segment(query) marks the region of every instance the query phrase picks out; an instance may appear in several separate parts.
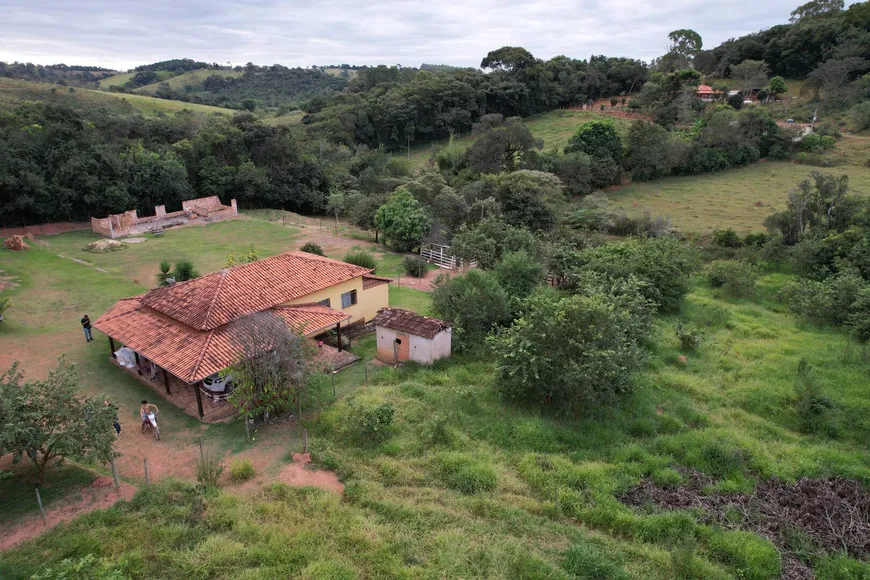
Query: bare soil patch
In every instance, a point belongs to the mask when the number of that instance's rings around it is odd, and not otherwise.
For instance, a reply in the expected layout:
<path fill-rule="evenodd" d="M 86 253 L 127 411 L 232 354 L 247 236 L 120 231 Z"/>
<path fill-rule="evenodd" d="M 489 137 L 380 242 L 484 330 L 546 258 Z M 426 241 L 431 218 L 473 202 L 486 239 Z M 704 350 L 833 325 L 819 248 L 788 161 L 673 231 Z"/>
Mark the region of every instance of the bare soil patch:
<path fill-rule="evenodd" d="M 53 223 L 20 227 L 0 228 L 0 238 L 4 238 L 13 235 L 25 235 L 30 234 L 34 236 L 53 235 L 70 231 L 83 230 L 91 229 L 90 223 L 86 222 L 59 222 Z"/>
<path fill-rule="evenodd" d="M 423 277 L 419 278 L 403 275 L 397 283 L 398 286 L 411 288 L 427 292 L 434 291 L 434 284 L 437 278 L 443 274 L 448 277 L 452 277 L 462 273 L 458 270 L 450 270 L 442 268 L 427 271 Z"/>
<path fill-rule="evenodd" d="M 122 482 L 120 490 L 116 490 L 112 478 L 102 477 L 96 477 L 89 487 L 82 489 L 81 493 L 54 503 L 46 509 L 46 525 L 38 512 L 16 521 L 4 528 L 0 535 L 0 552 L 7 550 L 23 542 L 37 537 L 60 523 L 69 521 L 79 515 L 98 509 L 104 509 L 110 507 L 119 500 L 131 500 L 137 488 Z"/>
<path fill-rule="evenodd" d="M 678 469 L 687 479 L 687 483 L 673 487 L 662 487 L 647 479 L 642 480 L 636 487 L 619 497 L 623 503 L 638 507 L 652 505 L 666 509 L 684 509 L 701 508 L 705 523 L 715 523 L 729 529 L 740 529 L 756 533 L 769 539 L 782 553 L 783 579 L 813 579 L 812 570 L 793 551 L 790 540 L 796 533 L 803 533 L 811 540 L 815 551 L 832 553 L 843 550 L 853 557 L 866 560 L 870 554 L 870 493 L 854 480 L 838 478 L 826 480 L 803 478 L 792 485 L 775 478 L 758 484 L 753 494 L 735 493 L 704 493 L 714 482 L 712 478 L 694 470 Z"/>
<path fill-rule="evenodd" d="M 339 480 L 337 475 L 331 471 L 306 468 L 306 465 L 310 464 L 311 458 L 309 453 L 293 453 L 293 462 L 282 469 L 277 476 L 277 480 L 292 486 L 301 487 L 311 486 L 340 494 L 344 492 L 344 486 Z"/>

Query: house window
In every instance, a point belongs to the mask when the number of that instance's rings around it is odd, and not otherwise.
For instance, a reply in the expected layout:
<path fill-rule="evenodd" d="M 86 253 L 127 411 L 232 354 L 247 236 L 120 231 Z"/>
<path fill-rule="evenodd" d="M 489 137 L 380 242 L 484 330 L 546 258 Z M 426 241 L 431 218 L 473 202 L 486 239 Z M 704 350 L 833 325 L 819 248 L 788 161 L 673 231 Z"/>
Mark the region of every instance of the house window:
<path fill-rule="evenodd" d="M 327 307 L 331 307 L 331 302 L 329 298 L 322 300 L 317 303 L 319 305 Z"/>
<path fill-rule="evenodd" d="M 352 290 L 342 294 L 341 297 L 342 308 L 346 308 L 353 305 L 357 304 L 357 290 Z"/>

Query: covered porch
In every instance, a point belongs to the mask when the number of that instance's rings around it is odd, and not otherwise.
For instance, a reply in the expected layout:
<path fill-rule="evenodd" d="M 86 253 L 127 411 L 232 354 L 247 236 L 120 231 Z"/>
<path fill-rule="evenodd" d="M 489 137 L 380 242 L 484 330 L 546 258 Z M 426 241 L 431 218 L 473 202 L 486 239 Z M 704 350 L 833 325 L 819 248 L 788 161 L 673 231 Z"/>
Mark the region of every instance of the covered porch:
<path fill-rule="evenodd" d="M 136 353 L 137 363 L 132 369 L 118 362 L 112 338 L 109 337 L 112 359 L 119 368 L 129 373 L 152 390 L 163 399 L 182 409 L 185 413 L 206 423 L 218 423 L 230 421 L 238 415 L 238 410 L 225 400 L 216 401 L 201 390 L 201 381 L 191 384 L 184 381 L 155 364 Z"/>
<path fill-rule="evenodd" d="M 223 325 L 211 330 L 199 330 L 178 322 L 141 304 L 137 298 L 122 299 L 93 325 L 107 336 L 110 355 L 118 366 L 131 373 L 162 397 L 191 415 L 205 422 L 221 422 L 231 420 L 238 412 L 227 400 L 224 393 L 214 395 L 204 387 L 203 380 L 233 365 L 243 351 L 233 325 Z M 351 317 L 345 313 L 322 305 L 307 304 L 278 306 L 268 310 L 309 339 L 328 330 L 335 329 L 340 345 L 342 327 Z M 316 357 L 327 367 L 337 369 L 357 361 L 358 357 L 341 349 L 323 345 Z"/>

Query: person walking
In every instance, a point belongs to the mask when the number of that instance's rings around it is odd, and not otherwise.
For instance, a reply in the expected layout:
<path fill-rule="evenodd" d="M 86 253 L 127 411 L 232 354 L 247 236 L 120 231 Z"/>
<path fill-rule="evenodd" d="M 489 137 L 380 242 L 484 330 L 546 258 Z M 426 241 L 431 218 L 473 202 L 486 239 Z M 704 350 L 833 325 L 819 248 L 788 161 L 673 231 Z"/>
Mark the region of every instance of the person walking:
<path fill-rule="evenodd" d="M 85 337 L 87 342 L 89 342 L 93 340 L 91 328 L 91 321 L 86 313 L 80 322 L 83 328 Z"/>

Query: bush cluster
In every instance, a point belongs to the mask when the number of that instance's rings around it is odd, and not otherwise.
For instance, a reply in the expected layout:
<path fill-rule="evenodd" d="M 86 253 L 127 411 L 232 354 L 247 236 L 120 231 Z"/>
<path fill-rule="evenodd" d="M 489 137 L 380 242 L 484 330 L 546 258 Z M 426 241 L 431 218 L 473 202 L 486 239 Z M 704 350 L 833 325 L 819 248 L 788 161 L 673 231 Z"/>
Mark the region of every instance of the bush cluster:
<path fill-rule="evenodd" d="M 352 264 L 375 271 L 377 264 L 372 254 L 364 250 L 353 250 L 345 254 L 343 261 Z"/>
<path fill-rule="evenodd" d="M 349 438 L 359 444 L 375 444 L 383 441 L 391 436 L 391 426 L 396 410 L 392 403 L 359 397 L 347 400 L 347 406 L 342 418 L 343 431 Z"/>
<path fill-rule="evenodd" d="M 735 260 L 718 260 L 711 263 L 707 269 L 707 277 L 711 286 L 715 288 L 722 288 L 727 293 L 733 296 L 749 296 L 753 294 L 760 274 L 758 268 L 746 262 Z"/>
<path fill-rule="evenodd" d="M 300 251 L 317 255 L 322 256 L 326 256 L 321 246 L 315 243 L 311 242 L 306 242 L 300 249 Z"/>
<path fill-rule="evenodd" d="M 403 264 L 404 270 L 408 275 L 419 278 L 424 277 L 428 269 L 428 262 L 420 256 L 406 256 L 403 260 Z"/>

